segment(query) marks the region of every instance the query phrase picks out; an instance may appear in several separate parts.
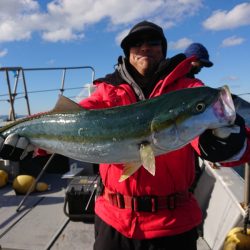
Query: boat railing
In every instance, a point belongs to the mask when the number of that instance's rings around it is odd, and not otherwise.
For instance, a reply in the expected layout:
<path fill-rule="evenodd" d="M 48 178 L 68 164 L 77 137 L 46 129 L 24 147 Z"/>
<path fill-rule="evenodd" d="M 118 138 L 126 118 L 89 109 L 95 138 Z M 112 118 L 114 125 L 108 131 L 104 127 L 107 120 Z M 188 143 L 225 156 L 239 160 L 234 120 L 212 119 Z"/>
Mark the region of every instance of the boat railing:
<path fill-rule="evenodd" d="M 35 68 L 11 67 L 0 67 L 0 72 L 1 76 L 0 81 L 1 83 L 1 80 L 5 81 L 5 85 L 7 88 L 7 93 L 0 93 L 0 102 L 4 102 L 9 104 L 9 112 L 7 120 L 12 121 L 16 120 L 17 116 L 15 102 L 18 99 L 25 99 L 26 110 L 27 116 L 32 114 L 31 110 L 30 97 L 31 94 L 46 92 L 52 92 L 50 91 L 58 92 L 61 96 L 67 90 L 79 90 L 85 87 L 86 83 L 92 84 L 95 78 L 95 71 L 93 67 L 89 66 L 78 66 L 76 67 L 57 67 Z M 61 80 L 59 82 L 56 86 L 52 88 L 31 90 L 32 89 L 30 83 L 27 83 L 27 79 L 26 74 L 33 72 L 40 72 L 44 73 L 51 74 L 51 70 L 52 71 L 60 72 L 61 76 Z M 66 76 L 68 76 L 70 71 L 71 72 L 76 70 L 82 72 L 78 76 L 82 86 L 77 86 L 73 87 L 66 83 Z M 35 86 L 42 86 L 40 83 Z M 13 78 L 11 78 L 11 73 L 13 74 Z M 85 80 L 88 79 L 88 81 Z"/>

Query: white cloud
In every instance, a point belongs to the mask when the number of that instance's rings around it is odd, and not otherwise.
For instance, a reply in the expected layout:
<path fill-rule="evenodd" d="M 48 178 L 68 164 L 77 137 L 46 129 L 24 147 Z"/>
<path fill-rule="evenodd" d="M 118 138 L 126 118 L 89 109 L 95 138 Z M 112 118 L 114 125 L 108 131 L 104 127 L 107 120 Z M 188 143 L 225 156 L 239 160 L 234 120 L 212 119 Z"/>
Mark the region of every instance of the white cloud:
<path fill-rule="evenodd" d="M 54 65 L 55 63 L 55 59 L 51 59 L 46 63 L 49 65 Z"/>
<path fill-rule="evenodd" d="M 19 15 L 20 13 L 27 14 L 30 12 L 35 11 L 39 9 L 39 5 L 37 1 L 31 0 L 1 0 L 0 3 L 1 16 L 3 16 L 7 17 Z"/>
<path fill-rule="evenodd" d="M 83 36 L 85 35 L 81 34 L 72 33 L 72 30 L 68 29 L 57 29 L 56 31 L 52 31 L 44 32 L 42 36 L 44 40 L 52 42 L 65 41 L 67 41 L 79 39 L 85 37 Z"/>
<path fill-rule="evenodd" d="M 237 5 L 231 10 L 230 11 L 220 10 L 215 11 L 208 19 L 203 22 L 203 26 L 207 29 L 212 30 L 220 30 L 231 29 L 247 25 L 250 25 L 250 3 L 244 3 Z"/>
<path fill-rule="evenodd" d="M 232 75 L 227 75 L 229 76 L 225 76 L 225 77 L 221 79 L 224 81 L 236 81 L 240 79 L 236 76 Z"/>
<path fill-rule="evenodd" d="M 173 42 L 171 42 L 173 41 L 169 42 L 169 49 L 176 50 L 184 50 L 192 43 L 194 42 L 191 39 L 187 38 L 182 38 L 177 41 Z"/>
<path fill-rule="evenodd" d="M 8 50 L 6 49 L 2 49 L 4 50 L 0 50 L 0 57 L 4 57 L 6 54 L 7 56 Z"/>
<path fill-rule="evenodd" d="M 231 36 L 233 37 L 229 37 L 223 40 L 222 43 L 222 47 L 227 47 L 234 46 L 242 44 L 245 40 L 245 39 L 241 37 Z"/>
<path fill-rule="evenodd" d="M 170 0 L 128 0 L 124 1 L 110 0 L 50 0 L 44 9 L 39 5 L 39 1 L 31 0 L 0 0 L 0 42 L 16 41 L 30 39 L 35 31 L 41 34 L 42 39 L 52 42 L 62 41 L 66 41 L 83 38 L 87 27 L 95 24 L 104 19 L 107 24 L 106 30 L 120 30 L 124 29 L 138 21 L 147 19 L 148 20 L 157 22 L 165 28 L 171 27 L 182 20 L 196 13 L 202 6 L 202 0 L 178 0 L 174 1 Z"/>
<path fill-rule="evenodd" d="M 37 2 L 33 0 L 2 0 L 0 3 L 0 42 L 15 41 L 29 39 L 31 36 L 32 31 L 32 27 L 35 23 L 32 24 L 32 20 L 34 15 L 39 11 L 39 6 Z"/>
<path fill-rule="evenodd" d="M 28 39 L 31 37 L 31 31 L 20 25 L 18 25 L 18 21 L 17 21 L 8 20 L 0 24 L 0 41 L 6 42 L 9 41 L 27 40 Z"/>

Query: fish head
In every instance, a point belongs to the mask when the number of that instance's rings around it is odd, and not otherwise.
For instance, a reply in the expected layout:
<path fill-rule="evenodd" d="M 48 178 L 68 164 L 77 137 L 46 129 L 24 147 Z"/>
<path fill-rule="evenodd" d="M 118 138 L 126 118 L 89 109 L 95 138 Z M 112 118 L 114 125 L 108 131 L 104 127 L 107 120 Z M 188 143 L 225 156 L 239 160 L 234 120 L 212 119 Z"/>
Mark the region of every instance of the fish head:
<path fill-rule="evenodd" d="M 180 90 L 175 92 L 175 95 L 171 96 L 171 99 L 165 102 L 171 102 L 167 105 L 161 104 L 161 110 L 153 120 L 151 125 L 152 135 L 152 141 L 155 148 L 156 154 L 160 154 L 164 152 L 172 151 L 174 149 L 178 149 L 184 146 L 201 134 L 207 129 L 213 129 L 233 124 L 236 117 L 236 115 L 233 101 L 228 87 L 225 86 L 218 89 L 207 87 L 199 87 Z M 167 111 L 163 111 L 165 107 Z"/>

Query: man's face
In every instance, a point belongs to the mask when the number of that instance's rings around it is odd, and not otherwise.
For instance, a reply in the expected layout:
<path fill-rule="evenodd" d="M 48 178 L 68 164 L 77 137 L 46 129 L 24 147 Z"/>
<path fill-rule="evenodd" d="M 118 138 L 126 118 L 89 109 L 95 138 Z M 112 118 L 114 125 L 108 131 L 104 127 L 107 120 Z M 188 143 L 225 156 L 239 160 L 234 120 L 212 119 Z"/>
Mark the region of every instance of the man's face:
<path fill-rule="evenodd" d="M 151 37 L 147 36 L 141 36 L 141 37 L 135 40 L 131 45 L 130 49 L 129 60 L 130 64 L 134 66 L 134 67 L 141 75 L 146 76 L 154 71 L 159 63 L 163 58 L 162 45 L 162 41 L 158 38 Z"/>
<path fill-rule="evenodd" d="M 199 60 L 192 62 L 192 64 L 191 73 L 196 74 L 198 74 L 201 70 L 203 66 L 203 63 L 200 61 Z"/>

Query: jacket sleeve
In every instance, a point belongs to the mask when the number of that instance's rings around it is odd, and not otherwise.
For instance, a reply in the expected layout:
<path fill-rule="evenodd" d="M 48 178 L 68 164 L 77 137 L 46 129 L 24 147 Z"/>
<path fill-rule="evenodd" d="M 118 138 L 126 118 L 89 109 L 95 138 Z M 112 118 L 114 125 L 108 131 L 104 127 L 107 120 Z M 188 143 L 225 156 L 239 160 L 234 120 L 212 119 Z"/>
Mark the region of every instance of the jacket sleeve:
<path fill-rule="evenodd" d="M 246 127 L 247 139 L 247 146 L 245 152 L 242 156 L 238 161 L 229 162 L 221 163 L 222 166 L 228 167 L 232 167 L 236 166 L 241 165 L 247 162 L 250 162 L 250 128 Z"/>
<path fill-rule="evenodd" d="M 105 82 L 101 82 L 96 85 L 95 91 L 88 97 L 79 102 L 79 105 L 87 109 L 96 109 L 109 108 L 118 106 L 127 105 L 134 103 L 137 101 L 136 96 L 134 92 L 131 87 L 127 84 L 121 84 L 118 86 L 113 85 Z"/>
<path fill-rule="evenodd" d="M 95 88 L 94 92 L 88 97 L 84 99 L 79 102 L 79 105 L 87 109 L 99 109 L 107 107 L 105 104 L 105 101 L 103 99 L 103 86 L 99 85 L 98 84 Z"/>

